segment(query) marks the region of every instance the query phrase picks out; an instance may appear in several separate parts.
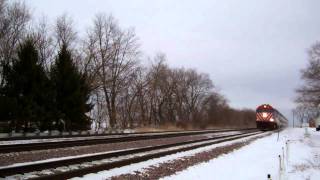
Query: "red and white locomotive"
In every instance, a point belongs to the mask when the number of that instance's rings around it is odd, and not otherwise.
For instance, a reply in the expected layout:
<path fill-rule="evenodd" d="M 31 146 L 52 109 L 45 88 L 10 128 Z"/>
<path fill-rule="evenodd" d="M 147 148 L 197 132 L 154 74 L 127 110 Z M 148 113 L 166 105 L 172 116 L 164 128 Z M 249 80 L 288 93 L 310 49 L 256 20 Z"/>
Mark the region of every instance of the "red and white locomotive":
<path fill-rule="evenodd" d="M 278 111 L 268 104 L 265 104 L 258 106 L 256 110 L 256 124 L 258 129 L 265 130 L 271 130 L 286 127 L 288 123 L 288 120 Z"/>

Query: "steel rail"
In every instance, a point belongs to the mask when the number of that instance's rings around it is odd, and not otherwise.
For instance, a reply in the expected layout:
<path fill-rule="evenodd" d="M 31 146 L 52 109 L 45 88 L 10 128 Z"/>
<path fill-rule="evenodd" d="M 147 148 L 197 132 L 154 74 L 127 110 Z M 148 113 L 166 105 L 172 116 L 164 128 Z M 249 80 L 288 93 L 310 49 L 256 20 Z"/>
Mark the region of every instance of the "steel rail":
<path fill-rule="evenodd" d="M 65 172 L 61 172 L 47 176 L 39 177 L 41 179 L 64 179 L 74 177 L 82 176 L 86 174 L 100 171 L 122 166 L 147 160 L 153 158 L 159 157 L 170 154 L 193 149 L 219 143 L 237 139 L 254 135 L 261 133 L 261 131 L 251 131 L 232 135 L 225 135 L 217 137 L 207 138 L 202 139 L 162 145 L 123 150 L 94 155 L 88 155 L 88 156 L 65 159 L 49 162 L 43 162 L 25 165 L 0 168 L 0 177 L 3 177 L 37 171 L 71 165 L 100 160 L 122 156 L 162 149 L 191 144 L 195 143 L 204 142 L 204 143 L 191 146 L 183 147 L 178 149 L 170 150 L 163 152 L 156 153 L 138 157 L 134 157 L 131 159 L 125 159 L 121 161 L 107 163 L 90 167 L 82 168 Z M 206 141 L 212 141 L 207 143 Z"/>
<path fill-rule="evenodd" d="M 42 142 L 31 143 L 23 144 L 16 144 L 0 145 L 0 153 L 6 153 L 26 151 L 40 150 L 49 149 L 62 148 L 78 146 L 83 146 L 101 144 L 114 143 L 123 142 L 127 142 L 140 140 L 155 139 L 175 137 L 204 134 L 211 133 L 231 132 L 233 131 L 256 130 L 251 128 L 250 129 L 234 130 L 235 129 L 225 130 L 213 130 L 197 131 L 187 132 L 169 133 L 151 134 L 133 135 L 129 135 L 117 137 L 109 137 L 93 139 L 70 140 L 64 141 Z"/>
<path fill-rule="evenodd" d="M 29 140 L 52 139 L 67 138 L 86 137 L 93 137 L 106 136 L 124 135 L 131 135 L 148 134 L 167 133 L 171 133 L 188 132 L 201 131 L 205 131 L 203 130 L 170 130 L 166 131 L 162 131 L 144 132 L 139 132 L 121 133 L 105 133 L 97 134 L 99 133 L 91 134 L 63 134 L 54 135 L 48 136 L 50 135 L 38 136 L 25 136 L 7 137 L 0 137 L 0 141 L 5 141 L 24 140 Z M 221 129 L 206 129 L 209 130 L 223 130 Z M 236 129 L 222 129 L 225 130 L 238 130 Z M 254 129 L 256 128 L 252 128 L 250 129 Z"/>

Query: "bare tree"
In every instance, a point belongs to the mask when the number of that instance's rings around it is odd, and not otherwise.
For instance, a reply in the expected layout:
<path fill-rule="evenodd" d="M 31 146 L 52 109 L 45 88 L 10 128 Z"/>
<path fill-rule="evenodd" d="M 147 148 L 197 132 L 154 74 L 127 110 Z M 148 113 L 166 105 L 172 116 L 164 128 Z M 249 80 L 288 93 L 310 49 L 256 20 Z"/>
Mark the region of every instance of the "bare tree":
<path fill-rule="evenodd" d="M 88 33 L 88 38 L 87 43 L 89 51 L 88 56 L 92 65 L 95 67 L 96 77 L 98 80 L 98 84 L 104 94 L 104 97 L 109 118 L 110 127 L 115 127 L 117 123 L 117 112 L 118 110 L 117 105 L 120 93 L 130 84 L 129 78 L 134 71 L 137 60 L 139 54 L 137 40 L 135 33 L 131 30 L 121 30 L 115 19 L 111 16 L 107 16 L 100 14 L 95 17 L 93 28 Z"/>
<path fill-rule="evenodd" d="M 150 109 L 148 105 L 149 103 L 147 94 L 149 90 L 148 85 L 149 87 L 150 79 L 151 78 L 147 78 L 147 70 L 144 68 L 140 67 L 136 69 L 136 70 L 133 77 L 132 76 L 130 87 L 126 92 L 126 110 L 125 114 L 129 115 L 128 116 L 129 123 L 129 127 L 140 126 L 146 126 L 148 123 L 148 110 Z"/>
<path fill-rule="evenodd" d="M 149 125 L 153 124 L 155 125 L 159 125 L 165 118 L 164 114 L 165 112 L 165 103 L 168 96 L 170 92 L 170 86 L 168 83 L 168 81 L 170 70 L 168 66 L 165 62 L 166 58 L 164 54 L 157 54 L 154 59 L 155 64 L 154 62 L 149 70 L 147 76 L 149 83 L 148 90 L 149 108 L 150 106 L 149 115 Z"/>
<path fill-rule="evenodd" d="M 7 65 L 10 64 L 16 52 L 16 48 L 19 43 L 24 37 L 25 33 L 27 29 L 27 25 L 31 17 L 28 7 L 23 2 L 19 2 L 15 1 L 16 2 L 10 3 L 5 0 L 1 0 L 0 3 L 0 85 L 3 85 L 4 82 L 2 77 L 4 72 L 2 68 Z"/>
<path fill-rule="evenodd" d="M 154 62 L 149 70 L 147 74 L 148 81 L 147 90 L 147 102 L 149 109 L 149 124 L 159 125 L 168 123 L 173 125 L 177 123 L 181 125 L 191 124 L 201 118 L 201 106 L 207 95 L 214 89 L 211 81 L 207 75 L 199 73 L 191 69 L 186 70 L 182 68 L 176 69 L 169 68 L 165 62 L 166 58 L 164 54 L 159 54 L 154 58 Z"/>
<path fill-rule="evenodd" d="M 305 84 L 297 90 L 298 94 L 298 99 L 297 97 L 296 102 L 304 106 L 318 107 L 320 103 L 320 42 L 317 42 L 312 46 L 308 52 L 309 57 L 308 66 L 304 69 L 302 71 L 302 79 L 304 80 Z"/>
<path fill-rule="evenodd" d="M 188 89 L 185 96 L 186 106 L 187 104 L 187 110 L 190 115 L 190 117 L 188 117 L 188 120 L 194 120 L 197 118 L 197 114 L 199 111 L 198 107 L 199 108 L 201 103 L 208 94 L 213 87 L 213 83 L 212 82 L 207 74 L 197 74 L 197 72 L 193 70 L 188 70 L 186 76 L 187 74 L 187 79 L 186 83 L 187 83 L 189 88 Z"/>
<path fill-rule="evenodd" d="M 39 57 L 40 61 L 44 67 L 45 67 L 47 72 L 49 72 L 49 69 L 52 63 L 52 62 L 55 52 L 56 47 L 54 43 L 54 40 L 51 35 L 52 33 L 48 24 L 47 23 L 48 21 L 46 17 L 42 17 L 37 23 L 31 31 L 31 34 L 34 40 L 35 40 L 35 44 L 39 53 Z"/>
<path fill-rule="evenodd" d="M 77 37 L 77 33 L 74 28 L 74 23 L 71 17 L 66 14 L 63 15 L 57 18 L 55 26 L 55 37 L 57 45 L 60 47 L 64 44 L 70 48 L 75 48 L 72 46 L 76 43 Z"/>
<path fill-rule="evenodd" d="M 71 52 L 73 56 L 73 60 L 75 64 L 80 71 L 81 73 L 85 75 L 89 82 L 91 82 L 91 76 L 90 71 L 87 72 L 86 70 L 89 70 L 88 63 L 88 62 L 85 57 L 84 49 L 85 47 L 80 45 L 83 45 L 80 40 L 77 33 L 73 19 L 69 15 L 65 14 L 64 14 L 60 16 L 56 19 L 56 20 L 54 28 L 54 33 L 55 49 L 60 49 L 62 45 L 66 45 Z"/>

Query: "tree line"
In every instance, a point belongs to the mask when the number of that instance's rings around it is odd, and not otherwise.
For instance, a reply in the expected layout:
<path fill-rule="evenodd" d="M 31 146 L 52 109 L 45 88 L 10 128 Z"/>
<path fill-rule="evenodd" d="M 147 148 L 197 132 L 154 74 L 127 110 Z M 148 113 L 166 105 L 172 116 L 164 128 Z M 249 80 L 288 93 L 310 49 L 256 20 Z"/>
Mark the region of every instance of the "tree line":
<path fill-rule="evenodd" d="M 48 24 L 46 17 L 35 21 L 25 3 L 18 1 L 10 3 L 6 0 L 0 0 L 0 122 L 8 124 L 7 131 L 29 131 L 33 129 L 48 130 L 56 129 L 63 130 L 74 130 L 116 128 L 155 127 L 165 125 L 172 125 L 182 127 L 208 128 L 210 126 L 253 126 L 255 122 L 255 113 L 251 110 L 236 110 L 229 107 L 226 99 L 217 91 L 208 75 L 191 69 L 169 67 L 165 54 L 159 53 L 151 58 L 145 59 L 140 49 L 138 38 L 132 28 L 123 29 L 112 15 L 98 14 L 94 17 L 91 25 L 86 31 L 86 35 L 80 37 L 75 29 L 72 18 L 67 15 L 63 15 L 57 18 L 54 24 Z M 149 65 L 143 65 L 140 61 L 148 61 Z"/>

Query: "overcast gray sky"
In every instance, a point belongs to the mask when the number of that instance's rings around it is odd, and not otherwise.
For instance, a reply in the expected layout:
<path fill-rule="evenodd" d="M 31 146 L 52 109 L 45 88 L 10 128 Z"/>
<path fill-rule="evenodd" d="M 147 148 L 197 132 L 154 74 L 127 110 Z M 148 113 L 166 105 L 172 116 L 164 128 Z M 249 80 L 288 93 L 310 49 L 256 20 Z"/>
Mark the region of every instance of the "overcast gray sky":
<path fill-rule="evenodd" d="M 33 8 L 35 16 L 46 15 L 52 21 L 58 16 L 67 12 L 74 20 L 80 33 L 84 32 L 86 28 L 92 24 L 92 19 L 96 13 L 103 12 L 107 14 L 112 13 L 119 22 L 122 27 L 134 27 L 140 41 L 142 51 L 147 55 L 152 56 L 158 52 L 166 53 L 170 66 L 177 67 L 194 68 L 201 72 L 208 73 L 215 84 L 226 97 L 233 108 L 255 108 L 262 103 L 269 103 L 285 114 L 288 118 L 292 118 L 291 110 L 295 105 L 293 101 L 295 94 L 294 90 L 301 84 L 300 75 L 300 69 L 305 67 L 307 58 L 306 50 L 316 41 L 320 39 L 320 0 L 314 0 L 196 0 L 112 0 L 27 0 L 26 2 Z"/>

